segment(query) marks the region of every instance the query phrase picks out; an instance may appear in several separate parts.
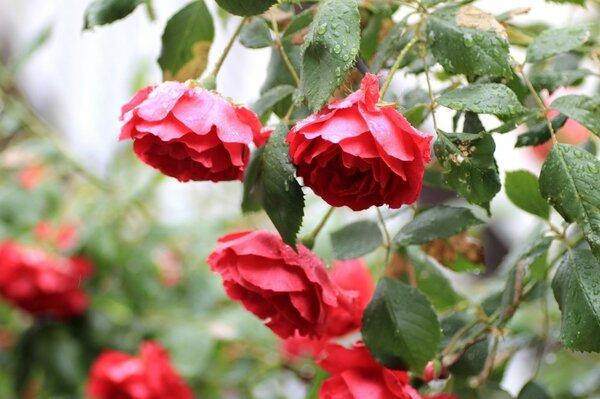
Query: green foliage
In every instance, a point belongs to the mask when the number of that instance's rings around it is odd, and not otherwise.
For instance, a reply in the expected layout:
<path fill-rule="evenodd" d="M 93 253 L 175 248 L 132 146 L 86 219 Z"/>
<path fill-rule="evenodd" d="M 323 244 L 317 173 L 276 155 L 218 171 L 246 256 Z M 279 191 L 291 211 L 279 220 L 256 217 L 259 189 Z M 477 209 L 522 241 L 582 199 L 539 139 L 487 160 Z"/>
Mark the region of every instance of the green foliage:
<path fill-rule="evenodd" d="M 517 140 L 515 147 L 533 146 L 545 143 L 546 142 L 551 139 L 551 132 L 547 121 L 543 120 L 535 125 L 526 132 L 520 135 Z M 565 124 L 568 118 L 564 114 L 560 114 L 551 119 L 551 124 L 552 128 L 555 132 Z"/>
<path fill-rule="evenodd" d="M 264 121 L 269 115 L 269 113 L 275 105 L 279 103 L 292 94 L 295 90 L 295 86 L 285 85 L 281 85 L 272 88 L 262 94 L 260 98 L 254 103 L 251 105 L 251 109 Z"/>
<path fill-rule="evenodd" d="M 409 245 L 420 244 L 435 240 L 452 236 L 462 232 L 472 226 L 483 223 L 468 209 L 464 208 L 441 205 L 417 214 L 413 220 L 404 226 L 394 238 L 394 241 L 400 245 Z"/>
<path fill-rule="evenodd" d="M 586 127 L 592 132 L 598 136 L 600 136 L 600 101 L 596 100 L 584 95 L 566 95 L 558 98 L 551 103 L 550 108 L 558 110 L 563 114 L 577 121 Z"/>
<path fill-rule="evenodd" d="M 588 41 L 592 34 L 590 27 L 586 26 L 571 27 L 547 30 L 537 37 L 534 40 L 528 47 L 526 61 L 531 63 L 538 62 L 547 58 L 575 49 Z"/>
<path fill-rule="evenodd" d="M 239 42 L 245 47 L 251 49 L 257 49 L 273 46 L 270 29 L 264 19 L 256 17 L 244 26 L 241 32 Z"/>
<path fill-rule="evenodd" d="M 420 374 L 428 361 L 432 359 L 441 338 L 440 324 L 429 300 L 417 290 L 395 279 L 384 277 L 379 280 L 374 296 L 363 315 L 362 333 L 364 341 L 371 353 L 377 361 L 391 368 L 399 368 L 408 367 L 413 371 Z"/>
<path fill-rule="evenodd" d="M 235 15 L 244 16 L 248 16 L 257 15 L 262 13 L 268 10 L 271 6 L 277 2 L 277 0 L 216 0 L 217 4 L 224 9 L 230 13 Z"/>
<path fill-rule="evenodd" d="M 548 219 L 550 215 L 550 208 L 547 203 L 541 195 L 539 185 L 538 178 L 530 172 L 523 170 L 519 170 L 506 173 L 505 186 L 505 190 L 508 197 L 516 206 L 527 212 L 540 217 L 544 219 Z"/>
<path fill-rule="evenodd" d="M 369 220 L 364 220 L 352 223 L 336 231 L 331 233 L 331 242 L 336 259 L 351 259 L 358 258 L 371 252 L 383 244 L 383 237 L 380 229 L 377 223 Z"/>
<path fill-rule="evenodd" d="M 439 104 L 455 110 L 473 112 L 479 114 L 491 114 L 499 116 L 512 116 L 523 112 L 523 108 L 514 92 L 504 85 L 493 83 L 485 84 L 472 84 L 465 87 L 456 89 L 445 93 L 436 100 Z"/>
<path fill-rule="evenodd" d="M 517 399 L 551 399 L 550 394 L 545 390 L 543 386 L 536 382 L 530 381 L 522 388 L 517 397 Z"/>
<path fill-rule="evenodd" d="M 135 10 L 140 4 L 144 3 L 144 0 L 95 0 L 86 8 L 84 20 L 84 29 L 91 29 L 96 26 L 100 25 L 109 24 L 127 16 Z"/>
<path fill-rule="evenodd" d="M 344 77 L 354 63 L 360 47 L 360 16 L 358 10 L 357 0 L 324 0 L 319 4 L 317 13 L 311 24 L 310 30 L 305 39 L 302 61 L 300 95 L 306 99 L 310 109 L 316 111 L 325 105 L 333 91 L 341 84 Z"/>
<path fill-rule="evenodd" d="M 206 68 L 208 60 L 208 56 L 214 37 L 214 28 L 211 14 L 203 0 L 196 0 L 183 8 L 170 19 L 165 28 L 162 38 L 162 49 L 158 62 L 163 72 L 163 79 L 168 80 L 177 80 L 182 81 L 199 78 Z"/>

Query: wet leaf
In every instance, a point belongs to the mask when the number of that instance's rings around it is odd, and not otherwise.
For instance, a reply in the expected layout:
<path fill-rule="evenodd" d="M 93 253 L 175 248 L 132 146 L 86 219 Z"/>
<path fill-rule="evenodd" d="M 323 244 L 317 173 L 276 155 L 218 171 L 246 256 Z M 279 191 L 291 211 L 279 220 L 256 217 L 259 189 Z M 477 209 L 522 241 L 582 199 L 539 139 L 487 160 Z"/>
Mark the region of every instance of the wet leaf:
<path fill-rule="evenodd" d="M 523 112 L 523 108 L 514 92 L 504 85 L 495 83 L 487 83 L 485 84 L 473 84 L 447 92 L 442 95 L 436 100 L 439 104 L 455 110 L 473 112 L 479 114 L 491 114 L 501 116 L 512 116 Z"/>
<path fill-rule="evenodd" d="M 558 98 L 551 103 L 550 108 L 560 111 L 563 114 L 577 121 L 586 127 L 591 131 L 598 136 L 600 136 L 600 101 L 584 95 L 566 95 Z"/>
<path fill-rule="evenodd" d="M 331 241 L 334 253 L 337 259 L 353 259 L 358 258 L 371 252 L 383 244 L 383 237 L 380 229 L 377 223 L 369 220 L 363 220 L 347 225 L 331 234 Z"/>
<path fill-rule="evenodd" d="M 217 4 L 222 8 L 232 14 L 242 16 L 248 16 L 257 15 L 262 13 L 268 10 L 271 6 L 277 2 L 277 0 L 216 0 Z"/>
<path fill-rule="evenodd" d="M 591 30 L 589 26 L 583 25 L 564 28 L 550 29 L 543 32 L 529 45 L 527 53 L 526 61 L 531 63 L 538 62 L 545 59 L 574 49 L 584 44 L 591 38 L 592 34 Z"/>
<path fill-rule="evenodd" d="M 239 40 L 242 45 L 247 48 L 254 49 L 269 47 L 273 45 L 273 41 L 271 37 L 271 32 L 269 27 L 263 18 L 256 17 L 244 26 L 240 34 Z"/>

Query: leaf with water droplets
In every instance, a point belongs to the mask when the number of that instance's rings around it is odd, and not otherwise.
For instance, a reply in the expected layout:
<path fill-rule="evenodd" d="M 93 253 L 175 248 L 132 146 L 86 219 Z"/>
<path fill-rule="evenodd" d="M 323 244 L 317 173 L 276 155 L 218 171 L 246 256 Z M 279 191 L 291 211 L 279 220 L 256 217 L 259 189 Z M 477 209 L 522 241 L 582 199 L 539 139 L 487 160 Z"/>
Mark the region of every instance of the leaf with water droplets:
<path fill-rule="evenodd" d="M 266 11 L 273 5 L 278 1 L 276 0 L 216 0 L 217 4 L 222 8 L 232 14 L 242 16 L 246 16 L 257 15 L 262 13 Z"/>
<path fill-rule="evenodd" d="M 270 29 L 265 20 L 259 17 L 254 17 L 249 23 L 245 24 L 240 34 L 239 40 L 242 45 L 247 48 L 254 49 L 269 47 L 273 45 L 273 40 L 271 37 Z"/>
<path fill-rule="evenodd" d="M 370 352 L 377 361 L 389 368 L 396 369 L 407 368 L 421 374 L 427 362 L 434 357 L 441 339 L 441 329 L 440 324 L 429 300 L 417 289 L 409 286 L 394 278 L 384 277 L 379 280 L 374 296 L 364 312 L 362 322 L 362 335 L 365 343 Z"/>
<path fill-rule="evenodd" d="M 561 311 L 561 326 L 560 339 L 565 346 L 573 350 L 590 352 L 600 352 L 600 302 L 600 265 L 589 250 L 585 249 L 567 250 L 562 259 L 552 283 L 554 294 Z"/>
<path fill-rule="evenodd" d="M 528 131 L 519 135 L 516 142 L 515 147 L 533 146 L 545 143 L 546 142 L 551 139 L 551 132 L 549 128 L 547 120 L 542 120 L 529 129 Z M 564 114 L 560 114 L 551 119 L 551 126 L 555 132 L 565 124 L 568 118 Z"/>
<path fill-rule="evenodd" d="M 448 133 L 439 135 L 434 144 L 435 154 L 444 170 L 444 180 L 447 185 L 456 191 L 468 201 L 489 209 L 489 203 L 500 190 L 501 186 L 498 169 L 494 156 L 495 148 L 495 143 L 491 135 L 487 134 Z"/>
<path fill-rule="evenodd" d="M 523 112 L 523 108 L 514 92 L 504 85 L 496 83 L 486 83 L 484 84 L 473 84 L 450 91 L 443 94 L 436 100 L 439 104 L 458 111 L 470 111 L 479 114 L 491 114 L 499 116 L 512 116 Z"/>
<path fill-rule="evenodd" d="M 532 63 L 537 62 L 556 55 L 570 51 L 586 43 L 592 37 L 591 27 L 583 25 L 563 28 L 550 29 L 543 32 L 529 45 L 527 53 L 526 61 Z"/>
<path fill-rule="evenodd" d="M 383 237 L 380 229 L 377 223 L 369 220 L 361 220 L 347 225 L 331 234 L 331 242 L 336 259 L 354 259 L 366 255 L 382 245 L 383 241 Z"/>
<path fill-rule="evenodd" d="M 437 62 L 441 64 L 448 73 L 484 76 L 502 76 L 510 79 L 513 75 L 510 61 L 508 41 L 494 30 L 483 30 L 475 28 L 470 25 L 464 26 L 460 24 L 461 9 L 465 7 L 475 8 L 469 5 L 461 7 L 457 6 L 444 7 L 432 13 L 428 19 L 427 27 L 428 37 L 428 44 Z"/>
<path fill-rule="evenodd" d="M 566 95 L 558 98 L 551 103 L 550 108 L 558 111 L 582 124 L 595 134 L 600 137 L 600 101 L 584 95 Z"/>
<path fill-rule="evenodd" d="M 330 96 L 341 83 L 342 79 L 354 63 L 360 44 L 360 17 L 357 0 L 324 0 L 319 3 L 318 10 L 310 26 L 310 30 L 305 39 L 305 45 L 302 57 L 300 96 L 307 100 L 309 108 L 316 111 L 326 104 Z"/>
<path fill-rule="evenodd" d="M 598 183 L 600 172 L 600 161 L 588 152 L 575 146 L 564 144 L 555 144 L 543 166 L 539 179 L 542 196 L 569 222 L 577 222 L 581 228 L 584 236 L 588 242 L 595 256 L 600 260 L 600 190 Z"/>

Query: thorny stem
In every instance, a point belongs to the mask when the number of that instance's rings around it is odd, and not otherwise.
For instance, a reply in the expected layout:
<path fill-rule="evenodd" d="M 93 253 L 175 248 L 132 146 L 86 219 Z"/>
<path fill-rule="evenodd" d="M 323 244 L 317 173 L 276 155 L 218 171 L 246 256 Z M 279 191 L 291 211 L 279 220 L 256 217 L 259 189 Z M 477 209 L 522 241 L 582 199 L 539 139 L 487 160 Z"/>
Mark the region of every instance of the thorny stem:
<path fill-rule="evenodd" d="M 385 262 L 385 268 L 386 268 L 389 262 L 390 255 L 391 249 L 391 238 L 384 219 L 380 209 L 376 208 L 378 219 L 382 229 L 383 229 L 384 234 L 385 238 L 384 248 L 386 249 Z"/>
<path fill-rule="evenodd" d="M 380 97 L 382 100 L 387 92 L 395 74 L 396 73 L 405 57 L 413 46 L 417 43 L 419 39 L 418 35 L 415 35 L 415 37 L 409 41 L 405 47 L 401 51 L 390 71 L 382 88 Z"/>
<path fill-rule="evenodd" d="M 299 87 L 301 82 L 299 77 L 287 54 L 287 53 L 282 43 L 280 36 L 278 24 L 273 14 L 272 21 L 276 45 L 279 50 L 283 60 L 286 66 L 289 71 L 295 82 L 297 87 Z"/>
<path fill-rule="evenodd" d="M 217 77 L 218 74 L 233 45 L 236 39 L 239 35 L 246 22 L 249 21 L 250 17 L 244 17 L 240 22 L 227 44 L 216 64 L 211 74 L 211 76 Z"/>
<path fill-rule="evenodd" d="M 330 209 L 328 210 L 314 230 L 303 238 L 302 237 L 301 241 L 304 245 L 310 249 L 314 246 L 314 243 L 317 237 L 326 224 L 335 209 L 334 207 L 330 207 Z"/>

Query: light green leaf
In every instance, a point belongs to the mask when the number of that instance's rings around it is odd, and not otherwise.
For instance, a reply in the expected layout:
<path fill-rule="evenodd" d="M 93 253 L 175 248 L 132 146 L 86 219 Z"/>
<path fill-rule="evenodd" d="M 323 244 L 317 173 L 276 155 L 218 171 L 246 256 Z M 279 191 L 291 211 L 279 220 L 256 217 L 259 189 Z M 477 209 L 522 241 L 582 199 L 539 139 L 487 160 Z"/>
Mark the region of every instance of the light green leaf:
<path fill-rule="evenodd" d="M 598 136 L 600 136 L 600 101 L 584 95 L 566 95 L 558 98 L 551 103 L 550 108 L 559 111 L 563 114 L 577 121 L 589 129 Z"/>
<path fill-rule="evenodd" d="M 273 45 L 273 41 L 271 37 L 271 32 L 269 27 L 265 21 L 261 18 L 257 17 L 252 19 L 249 23 L 245 24 L 240 33 L 239 41 L 245 48 L 255 49 L 269 47 Z"/>
<path fill-rule="evenodd" d="M 392 278 L 384 277 L 379 280 L 373 299 L 364 312 L 362 323 L 362 335 L 365 343 L 370 352 L 377 361 L 389 368 L 396 369 L 406 367 L 417 373 L 422 373 L 427 362 L 434 357 L 441 338 L 441 331 L 440 324 L 429 300 L 418 290 Z"/>
<path fill-rule="evenodd" d="M 600 195 L 598 181 L 600 170 L 600 161 L 595 157 L 584 150 L 571 145 L 561 144 L 555 144 L 543 166 L 540 176 L 540 185 L 541 193 L 558 212 L 569 222 L 577 222 L 581 228 L 584 236 L 588 242 L 595 256 L 600 260 Z"/>
<path fill-rule="evenodd" d="M 287 125 L 281 123 L 275 130 L 265 145 L 262 160 L 262 175 L 261 179 L 264 192 L 262 199 L 262 204 L 267 214 L 280 234 L 285 243 L 295 248 L 297 235 L 301 226 L 304 213 L 304 196 L 300 185 L 295 178 L 295 169 L 291 162 L 288 152 L 288 146 L 284 141 L 288 131 Z"/>
<path fill-rule="evenodd" d="M 383 244 L 383 237 L 380 229 L 377 223 L 369 220 L 362 220 L 348 225 L 332 233 L 331 234 L 331 241 L 334 253 L 337 259 L 353 259 L 358 258 L 371 252 Z"/>
<path fill-rule="evenodd" d="M 439 135 L 434 144 L 435 153 L 444 170 L 444 177 L 445 183 L 464 197 L 468 201 L 488 209 L 490 202 L 499 191 L 501 187 L 497 165 L 494 158 L 495 144 L 491 135 L 485 134 L 481 135 L 462 133 L 447 133 L 443 135 Z"/>
<path fill-rule="evenodd" d="M 84 21 L 84 29 L 90 29 L 98 25 L 110 24 L 111 23 L 127 16 L 135 10 L 135 8 L 144 2 L 144 0 L 95 0 L 86 7 Z"/>
<path fill-rule="evenodd" d="M 472 226 L 483 223 L 468 209 L 459 207 L 453 207 L 444 205 L 440 205 L 415 215 L 414 219 L 403 227 L 395 237 L 393 241 L 402 246 L 426 243 L 437 239 L 446 238 L 462 232 Z"/>
<path fill-rule="evenodd" d="M 498 22 L 489 17 L 489 14 L 481 12 L 481 18 L 477 18 L 485 24 L 476 28 L 471 24 L 461 23 L 461 16 L 474 7 L 467 5 L 462 7 L 456 6 L 450 6 L 435 11 L 429 16 L 427 25 L 428 39 L 428 44 L 437 62 L 441 64 L 448 73 L 484 76 L 501 76 L 509 78 L 513 75 L 510 61 L 508 41 L 498 33 L 501 29 Z"/>
<path fill-rule="evenodd" d="M 541 195 L 539 185 L 538 178 L 530 172 L 523 170 L 519 170 L 506 173 L 505 186 L 505 190 L 508 197 L 515 205 L 525 211 L 544 219 L 548 219 L 550 215 L 550 207 Z"/>
<path fill-rule="evenodd" d="M 552 283 L 554 294 L 561 311 L 561 326 L 560 339 L 565 346 L 573 350 L 600 352 L 600 341 L 598 337 L 600 333 L 600 265 L 588 249 L 576 249 L 567 251 L 563 258 Z"/>
<path fill-rule="evenodd" d="M 330 96 L 341 83 L 347 72 L 353 65 L 360 46 L 360 17 L 357 0 L 323 0 L 319 4 L 317 13 L 311 25 L 310 30 L 305 39 L 305 45 L 302 57 L 300 96 L 305 98 L 311 110 L 316 111 L 326 104 Z"/>
<path fill-rule="evenodd" d="M 217 4 L 222 8 L 232 14 L 242 16 L 248 16 L 257 15 L 262 13 L 268 10 L 273 4 L 277 3 L 277 0 L 216 0 Z"/>
<path fill-rule="evenodd" d="M 173 80 L 184 81 L 190 79 L 197 79 L 205 71 L 208 60 L 208 56 L 214 37 L 214 27 L 212 17 L 203 0 L 196 0 L 186 6 L 174 15 L 167 23 L 162 38 L 162 49 L 158 62 L 163 72 L 163 80 Z"/>
<path fill-rule="evenodd" d="M 295 91 L 295 87 L 288 85 L 280 85 L 273 88 L 263 93 L 260 99 L 253 103 L 250 108 L 262 119 L 275 105 L 289 96 Z"/>
<path fill-rule="evenodd" d="M 592 34 L 590 26 L 575 26 L 564 28 L 550 29 L 543 32 L 529 45 L 527 53 L 526 61 L 531 63 L 538 62 L 545 59 L 574 49 L 582 45 L 588 41 Z"/>
<path fill-rule="evenodd" d="M 514 92 L 504 85 L 495 83 L 486 83 L 482 84 L 473 84 L 447 92 L 442 95 L 436 100 L 439 104 L 455 110 L 464 111 L 470 111 L 479 114 L 491 114 L 499 116 L 512 116 L 523 112 L 523 108 Z"/>

